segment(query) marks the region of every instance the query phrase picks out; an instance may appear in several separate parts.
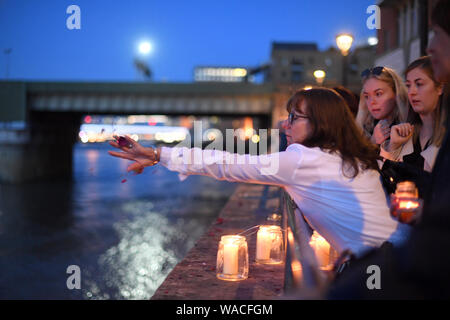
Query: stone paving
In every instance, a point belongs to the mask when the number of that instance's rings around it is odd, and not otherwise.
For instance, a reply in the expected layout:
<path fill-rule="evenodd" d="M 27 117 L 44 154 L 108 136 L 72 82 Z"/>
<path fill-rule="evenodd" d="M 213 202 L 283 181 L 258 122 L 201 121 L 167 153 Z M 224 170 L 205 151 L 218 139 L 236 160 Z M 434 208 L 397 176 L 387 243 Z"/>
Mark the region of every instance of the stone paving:
<path fill-rule="evenodd" d="M 257 300 L 279 299 L 283 294 L 284 274 L 284 263 L 279 265 L 263 265 L 255 263 L 256 241 L 256 233 L 247 237 L 249 260 L 249 276 L 246 280 L 235 282 L 224 281 L 216 278 L 216 261 L 218 245 L 221 235 L 232 234 L 237 234 L 253 226 L 264 223 L 268 215 L 274 212 L 279 212 L 280 198 L 280 187 L 249 184 L 240 184 L 218 216 L 216 220 L 181 262 L 176 266 L 157 290 L 151 299 L 156 300 Z"/>

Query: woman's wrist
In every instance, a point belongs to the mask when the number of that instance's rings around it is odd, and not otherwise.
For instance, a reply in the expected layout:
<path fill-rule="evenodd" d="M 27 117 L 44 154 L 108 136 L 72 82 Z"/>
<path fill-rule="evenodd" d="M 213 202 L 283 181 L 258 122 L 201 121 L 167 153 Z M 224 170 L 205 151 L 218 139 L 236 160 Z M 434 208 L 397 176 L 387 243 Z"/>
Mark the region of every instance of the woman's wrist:
<path fill-rule="evenodd" d="M 379 146 L 383 149 L 388 152 L 392 151 L 391 150 L 391 144 L 390 139 L 386 140 Z"/>
<path fill-rule="evenodd" d="M 400 143 L 395 143 L 390 140 L 390 141 L 387 145 L 387 146 L 386 150 L 390 152 L 393 152 L 398 149 L 401 148 L 402 144 Z"/>
<path fill-rule="evenodd" d="M 154 148 L 155 164 L 159 162 L 160 162 L 161 152 L 161 147 L 156 147 L 158 148 Z"/>
<path fill-rule="evenodd" d="M 160 160 L 160 148 L 159 148 L 150 147 L 146 148 L 146 156 L 149 161 L 148 160 L 148 164 L 145 165 L 148 166 L 152 166 L 157 164 Z"/>

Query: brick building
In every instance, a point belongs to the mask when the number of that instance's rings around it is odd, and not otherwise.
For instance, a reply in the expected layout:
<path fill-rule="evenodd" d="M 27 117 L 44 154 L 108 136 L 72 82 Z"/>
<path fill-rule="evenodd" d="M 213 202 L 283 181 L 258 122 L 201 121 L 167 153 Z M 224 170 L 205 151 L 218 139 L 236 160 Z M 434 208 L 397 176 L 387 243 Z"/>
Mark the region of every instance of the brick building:
<path fill-rule="evenodd" d="M 429 30 L 432 9 L 438 0 L 383 0 L 378 2 L 381 14 L 381 29 L 377 30 L 378 43 L 376 51 L 376 56 L 375 65 L 387 66 L 392 68 L 402 74 L 409 63 L 421 56 L 426 54 L 426 47 L 431 34 Z"/>
<path fill-rule="evenodd" d="M 326 75 L 323 86 L 331 87 L 342 84 L 343 74 L 343 57 L 341 53 L 338 49 L 331 47 L 327 50 L 320 51 L 315 43 L 285 43 L 275 42 L 272 44 L 271 57 L 271 65 L 266 74 L 265 81 L 273 83 L 277 85 L 297 88 L 302 86 L 315 85 L 316 81 L 314 74 L 314 70 L 321 70 L 325 71 Z M 375 46 L 366 45 L 352 49 L 348 57 L 347 75 L 348 83 L 347 87 L 358 93 L 361 87 L 360 74 L 363 70 L 373 65 L 375 58 Z"/>

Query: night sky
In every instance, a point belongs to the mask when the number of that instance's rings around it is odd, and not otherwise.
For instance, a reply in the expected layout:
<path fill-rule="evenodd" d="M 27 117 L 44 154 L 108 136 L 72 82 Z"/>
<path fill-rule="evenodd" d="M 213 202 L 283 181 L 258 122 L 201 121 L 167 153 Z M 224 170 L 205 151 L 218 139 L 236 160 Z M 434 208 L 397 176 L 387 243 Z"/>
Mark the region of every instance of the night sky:
<path fill-rule="evenodd" d="M 189 82 L 193 80 L 193 68 L 200 65 L 243 66 L 252 67 L 269 61 L 272 41 L 307 42 L 316 42 L 321 50 L 335 45 L 335 35 L 341 32 L 351 32 L 355 37 L 355 43 L 366 43 L 368 37 L 376 35 L 375 30 L 369 30 L 366 26 L 367 15 L 366 10 L 369 5 L 376 4 L 376 0 L 281 0 L 277 1 L 253 0 L 166 1 L 140 0 L 0 0 L 0 80 L 5 79 L 7 62 L 5 49 L 12 48 L 9 58 L 9 80 L 82 81 L 134 81 L 139 80 L 132 61 L 137 54 L 139 41 L 146 40 L 152 42 L 153 50 L 146 59 L 154 72 L 154 81 Z M 66 10 L 70 4 L 77 4 L 81 10 L 81 30 L 69 30 L 66 26 L 67 15 Z"/>

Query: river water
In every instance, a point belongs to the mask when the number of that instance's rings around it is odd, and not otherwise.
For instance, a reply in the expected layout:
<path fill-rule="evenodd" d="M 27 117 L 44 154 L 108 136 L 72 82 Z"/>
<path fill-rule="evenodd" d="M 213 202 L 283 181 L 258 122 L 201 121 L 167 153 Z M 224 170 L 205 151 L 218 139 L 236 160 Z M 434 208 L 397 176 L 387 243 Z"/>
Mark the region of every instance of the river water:
<path fill-rule="evenodd" d="M 192 176 L 180 183 L 177 174 L 161 166 L 147 168 L 142 175 L 126 174 L 127 160 L 113 158 L 106 153 L 111 147 L 105 144 L 86 145 L 75 144 L 73 156 L 73 180 L 69 182 L 43 182 L 18 185 L 0 185 L 0 299 L 149 299 L 175 265 L 182 259 L 217 216 L 234 190 L 237 184 L 214 180 L 208 177 Z M 68 266 L 78 266 L 80 271 L 81 289 L 68 289 L 67 282 L 74 284 L 72 271 L 67 272 Z"/>

